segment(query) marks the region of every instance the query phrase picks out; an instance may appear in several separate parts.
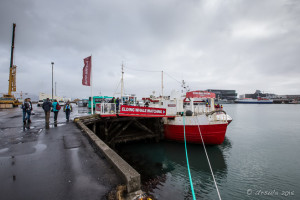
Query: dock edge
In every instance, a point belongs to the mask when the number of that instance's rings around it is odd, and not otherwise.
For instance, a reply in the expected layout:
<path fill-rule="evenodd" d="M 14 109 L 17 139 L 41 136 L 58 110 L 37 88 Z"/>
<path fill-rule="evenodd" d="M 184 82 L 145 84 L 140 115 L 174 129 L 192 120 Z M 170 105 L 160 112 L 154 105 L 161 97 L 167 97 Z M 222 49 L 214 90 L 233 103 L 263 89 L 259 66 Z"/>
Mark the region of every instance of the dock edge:
<path fill-rule="evenodd" d="M 102 152 L 105 157 L 113 166 L 116 171 L 126 183 L 127 191 L 127 193 L 130 193 L 138 191 L 141 189 L 141 178 L 139 173 L 133 168 L 124 160 L 113 150 L 106 144 L 94 133 L 81 121 L 79 116 L 79 118 L 74 119 L 74 121 L 83 131 L 86 135 L 96 147 L 97 148 Z"/>

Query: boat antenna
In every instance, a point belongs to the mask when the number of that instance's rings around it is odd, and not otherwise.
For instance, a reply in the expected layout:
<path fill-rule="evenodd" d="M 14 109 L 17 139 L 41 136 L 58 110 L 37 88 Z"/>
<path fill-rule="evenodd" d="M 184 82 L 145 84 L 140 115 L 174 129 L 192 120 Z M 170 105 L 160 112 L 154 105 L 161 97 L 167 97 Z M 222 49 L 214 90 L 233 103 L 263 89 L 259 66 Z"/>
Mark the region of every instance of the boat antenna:
<path fill-rule="evenodd" d="M 186 83 L 183 79 L 182 82 L 181 86 L 183 89 L 182 88 L 182 93 L 187 92 L 191 91 L 190 90 L 189 86 L 186 86 Z"/>

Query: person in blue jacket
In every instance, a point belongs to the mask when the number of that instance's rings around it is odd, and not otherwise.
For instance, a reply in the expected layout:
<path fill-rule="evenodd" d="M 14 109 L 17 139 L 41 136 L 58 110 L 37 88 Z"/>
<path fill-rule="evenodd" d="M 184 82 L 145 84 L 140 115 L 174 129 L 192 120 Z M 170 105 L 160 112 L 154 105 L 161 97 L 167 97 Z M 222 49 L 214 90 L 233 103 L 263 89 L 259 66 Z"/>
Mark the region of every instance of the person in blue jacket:
<path fill-rule="evenodd" d="M 68 100 L 67 102 L 64 106 L 63 110 L 66 114 L 67 123 L 68 121 L 69 123 L 70 114 L 72 111 L 72 106 Z"/>
<path fill-rule="evenodd" d="M 58 111 L 59 113 L 60 107 L 56 99 L 55 99 L 53 103 L 52 104 L 54 115 L 54 123 L 57 123 Z"/>

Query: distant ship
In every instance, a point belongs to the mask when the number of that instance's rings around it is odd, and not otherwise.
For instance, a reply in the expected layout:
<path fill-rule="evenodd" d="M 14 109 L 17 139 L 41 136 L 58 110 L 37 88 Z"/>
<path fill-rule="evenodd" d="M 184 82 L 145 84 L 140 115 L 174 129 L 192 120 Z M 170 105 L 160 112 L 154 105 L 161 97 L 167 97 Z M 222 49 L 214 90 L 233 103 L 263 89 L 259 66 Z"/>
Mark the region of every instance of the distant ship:
<path fill-rule="evenodd" d="M 273 102 L 274 101 L 266 98 L 264 98 L 258 97 L 257 99 L 247 98 L 235 100 L 235 103 L 252 104 L 272 104 Z"/>
<path fill-rule="evenodd" d="M 217 99 L 216 98 L 215 103 L 220 104 L 231 104 L 235 102 L 233 100 L 221 99 Z"/>
<path fill-rule="evenodd" d="M 300 104 L 300 101 L 294 100 L 290 102 L 288 103 L 290 104 Z"/>

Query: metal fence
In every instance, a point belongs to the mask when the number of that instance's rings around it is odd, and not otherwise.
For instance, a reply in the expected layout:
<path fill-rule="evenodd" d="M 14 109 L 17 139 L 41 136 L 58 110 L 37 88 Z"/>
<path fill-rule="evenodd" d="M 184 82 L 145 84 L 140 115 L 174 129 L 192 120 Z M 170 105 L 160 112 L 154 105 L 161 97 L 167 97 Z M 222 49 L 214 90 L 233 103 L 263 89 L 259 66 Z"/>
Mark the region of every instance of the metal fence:
<path fill-rule="evenodd" d="M 184 109 L 185 113 L 187 110 L 191 110 L 194 114 L 195 115 L 200 115 L 205 114 L 214 110 L 215 110 L 215 108 L 206 106 L 207 105 L 195 105 L 194 104 L 193 109 L 192 111 L 192 106 L 190 105 L 185 105 Z"/>

